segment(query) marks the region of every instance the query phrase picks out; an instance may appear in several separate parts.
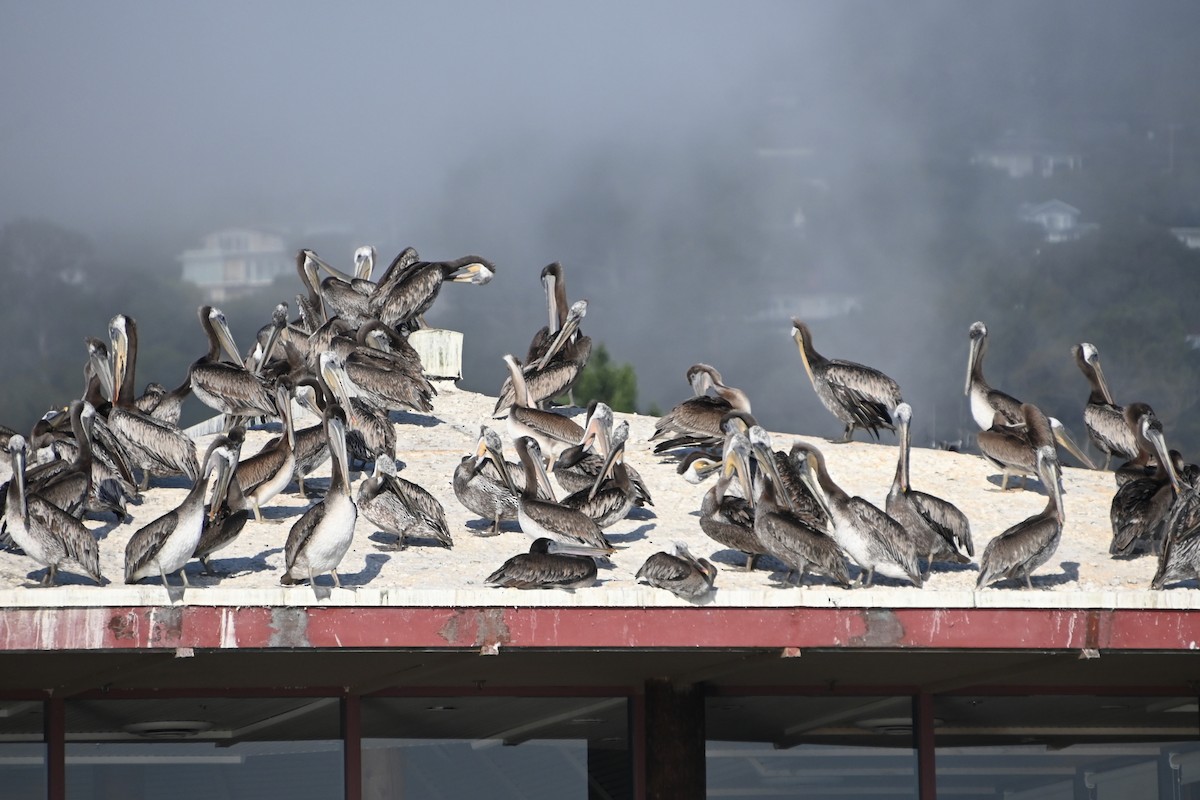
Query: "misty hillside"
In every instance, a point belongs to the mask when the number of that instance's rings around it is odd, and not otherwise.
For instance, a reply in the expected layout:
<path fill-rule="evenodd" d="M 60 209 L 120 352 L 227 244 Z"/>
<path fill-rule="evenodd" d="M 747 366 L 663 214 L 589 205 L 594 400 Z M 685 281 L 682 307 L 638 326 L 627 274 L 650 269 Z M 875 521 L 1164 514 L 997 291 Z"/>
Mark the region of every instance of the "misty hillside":
<path fill-rule="evenodd" d="M 429 321 L 466 332 L 466 388 L 493 394 L 503 378 L 502 354 L 521 351 L 545 314 L 537 273 L 552 260 L 564 263 L 570 296 L 590 300 L 584 330 L 637 373 L 639 408 L 668 408 L 687 393 L 683 371 L 698 360 L 711 363 L 752 398 L 756 415 L 770 428 L 831 436 L 839 426 L 816 401 L 788 332 L 793 315 L 809 321 L 820 353 L 870 364 L 895 378 L 916 410 L 918 442 L 969 440 L 973 427 L 963 395 L 968 325 L 982 319 L 992 332 L 985 368 L 990 383 L 1063 419 L 1081 440 L 1086 384 L 1069 356 L 1072 343 L 1096 344 L 1118 404 L 1144 399 L 1159 412 L 1173 447 L 1200 447 L 1195 307 L 1200 251 L 1183 231 L 1200 227 L 1200 108 L 1197 102 L 1199 7 L 1174 3 L 1019 2 L 969 6 L 944 0 L 833 3 L 683 4 L 665 1 L 588 8 L 470 3 L 435 9 L 212 4 L 163 10 L 126 2 L 81 9 L 20 5 L 6 11 L 0 41 L 5 120 L 0 129 L 0 272 L 6 292 L 0 422 L 20 430 L 82 390 L 83 336 L 100 336 L 118 311 L 136 316 L 145 335 L 137 380 L 176 385 L 205 346 L 194 312 L 206 290 L 181 281 L 181 256 L 215 231 L 233 227 L 277 231 L 289 253 L 306 246 L 346 269 L 355 246 L 374 243 L 384 260 L 410 244 L 431 260 L 477 252 L 497 264 L 497 278 L 484 288 L 444 292 Z M 300 288 L 293 272 L 221 305 L 242 343 Z"/>

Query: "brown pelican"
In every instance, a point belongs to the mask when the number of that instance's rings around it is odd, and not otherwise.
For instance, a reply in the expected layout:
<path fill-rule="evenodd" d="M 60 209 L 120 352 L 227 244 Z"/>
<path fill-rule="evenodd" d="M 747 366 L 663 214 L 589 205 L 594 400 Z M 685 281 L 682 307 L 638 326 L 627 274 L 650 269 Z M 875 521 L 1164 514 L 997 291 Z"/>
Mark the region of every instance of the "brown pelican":
<path fill-rule="evenodd" d="M 789 567 L 789 576 L 796 574 L 798 584 L 802 585 L 809 570 L 831 577 L 837 585 L 850 586 L 849 572 L 845 556 L 838 544 L 823 530 L 814 526 L 802 516 L 793 512 L 777 488 L 780 480 L 769 438 L 761 427 L 750 428 L 751 443 L 760 469 L 755 485 L 754 533 L 770 554 Z"/>
<path fill-rule="evenodd" d="M 1001 391 L 991 388 L 984 379 L 982 368 L 984 356 L 986 352 L 988 331 L 983 322 L 977 320 L 969 327 L 969 341 L 968 368 L 964 393 L 968 397 L 972 416 L 981 430 L 987 430 L 992 427 L 995 416 L 999 412 L 1007 424 L 1017 424 L 1021 422 L 1020 401 Z"/>
<path fill-rule="evenodd" d="M 544 469 L 540 448 L 536 440 L 526 435 L 515 440 L 514 446 L 525 473 L 525 485 L 518 503 L 518 519 L 523 532 L 534 538 L 545 537 L 572 544 L 579 544 L 612 553 L 612 547 L 597 524 L 585 514 L 577 510 L 563 506 L 556 501 Z M 550 499 L 541 499 L 536 492 L 539 485 Z"/>
<path fill-rule="evenodd" d="M 911 405 L 901 402 L 894 411 L 898 426 L 899 454 L 895 476 L 886 501 L 886 512 L 906 529 L 919 542 L 919 551 L 925 556 L 929 572 L 935 560 L 969 564 L 974 552 L 968 519 L 957 507 L 945 500 L 911 488 L 909 474 Z"/>
<path fill-rule="evenodd" d="M 523 367 L 523 372 L 528 389 L 530 402 L 539 407 L 556 397 L 569 393 L 578 380 L 590 357 L 592 343 L 590 338 L 579 333 L 579 325 L 587 310 L 587 300 L 579 300 L 572 305 L 562 326 L 547 344 L 545 350 L 534 359 L 527 359 Z M 506 379 L 500 390 L 494 413 L 498 414 L 514 403 L 515 395 L 511 377 Z"/>
<path fill-rule="evenodd" d="M 5 517 L 8 535 L 29 557 L 48 569 L 42 581 L 43 587 L 55 583 L 59 567 L 68 561 L 77 564 L 90 577 L 98 583 L 102 583 L 99 564 L 98 544 L 92 533 L 75 518 L 36 494 L 31 494 L 26 490 L 25 473 L 28 449 L 25 437 L 14 433 L 9 439 L 12 473 L 7 489 Z"/>
<path fill-rule="evenodd" d="M 977 435 L 977 444 L 985 459 L 1002 471 L 1001 490 L 1006 489 L 1008 476 L 1036 474 L 1036 450 L 1042 446 L 1056 447 L 1056 443 L 1061 444 L 1072 454 L 1091 467 L 1091 463 L 1074 442 L 1058 420 L 1046 416 L 1042 411 L 1032 404 L 1020 404 L 1019 409 L 1019 422 L 1006 425 L 1001 414 L 997 412 L 993 426 Z"/>
<path fill-rule="evenodd" d="M 604 551 L 564 543 L 544 537 L 533 540 L 528 553 L 519 554 L 509 559 L 486 579 L 487 584 L 500 587 L 526 589 L 541 588 L 558 588 L 571 589 L 588 586 L 595 583 L 597 572 L 595 557 L 604 555 Z"/>
<path fill-rule="evenodd" d="M 1024 577 L 1026 588 L 1032 588 L 1030 574 L 1053 556 L 1061 537 L 1063 522 L 1061 472 L 1054 446 L 1044 445 L 1037 449 L 1037 475 L 1047 489 L 1048 501 L 1043 511 L 1007 529 L 989 542 L 980 560 L 980 572 L 976 588 L 982 588 L 1003 579 Z"/>
<path fill-rule="evenodd" d="M 205 457 L 203 473 L 195 480 L 191 489 L 180 505 L 135 532 L 126 545 L 124 583 L 133 584 L 153 575 L 160 576 L 163 586 L 169 588 L 167 574 L 178 571 L 184 587 L 189 586 L 184 567 L 195 551 L 202 535 L 204 518 L 204 496 L 209 477 L 215 468 L 219 473 L 218 482 L 227 480 L 222 471 L 232 470 L 236 456 L 222 436 L 210 444 Z"/>
<path fill-rule="evenodd" d="M 201 306 L 198 313 L 201 325 L 209 341 L 209 351 L 191 366 L 190 375 L 193 392 L 199 400 L 209 407 L 230 417 L 278 417 L 279 413 L 267 382 L 260 376 L 246 369 L 230 333 L 223 313 L 218 309 L 208 306 Z M 235 363 L 221 361 L 220 356 L 223 348 Z"/>
<path fill-rule="evenodd" d="M 515 404 L 508 409 L 507 427 L 510 437 L 515 440 L 522 437 L 531 437 L 538 443 L 540 451 L 553 458 L 562 447 L 580 443 L 584 436 L 584 430 L 577 423 L 565 416 L 549 411 L 538 409 L 532 406 L 521 369 L 514 356 L 510 354 L 503 357 L 509 370 L 515 393 Z"/>
<path fill-rule="evenodd" d="M 112 513 L 120 520 L 124 520 L 126 495 L 119 484 L 113 485 L 107 467 L 96 464 L 93 454 L 91 435 L 96 414 L 92 404 L 78 399 L 72 403 L 69 413 L 73 433 L 74 457 L 68 462 L 60 460 L 46 465 L 58 467 L 35 477 L 32 469 L 27 477 L 28 489 L 79 519 L 88 511 L 99 514 Z"/>
<path fill-rule="evenodd" d="M 314 264 L 329 273 L 329 277 L 320 282 L 320 296 L 329 316 L 336 315 L 348 321 L 355 327 L 372 318 L 369 308 L 369 299 L 375 287 L 370 278 L 373 271 L 376 252 L 374 247 L 364 246 L 356 249 L 354 257 L 355 267 L 353 275 L 348 275 L 333 267 L 310 250 L 302 251 Z"/>
<path fill-rule="evenodd" d="M 211 563 L 212 555 L 234 541 L 252 515 L 233 469 L 218 471 L 218 477 L 213 483 L 210 501 L 205 507 L 201 537 L 191 556 L 200 560 L 207 574 L 214 574 Z M 218 445 L 227 448 L 231 463 L 237 464 L 244 441 L 244 429 L 236 425 L 228 434 L 217 438 Z"/>
<path fill-rule="evenodd" d="M 1169 512 L 1162 523 L 1162 536 L 1163 544 L 1157 568 L 1150 587 L 1161 591 L 1167 584 L 1194 578 L 1200 579 L 1200 493 L 1195 486 L 1184 482 L 1169 458 L 1163 458 L 1162 449 L 1166 449 L 1159 431 L 1150 432 L 1161 459 L 1166 464 L 1173 495 Z"/>
<path fill-rule="evenodd" d="M 329 571 L 336 587 L 341 587 L 336 568 L 350 548 L 357 519 L 357 509 L 351 496 L 345 430 L 346 426 L 345 413 L 340 406 L 331 403 L 325 410 L 325 421 L 330 450 L 333 460 L 331 482 L 324 498 L 309 508 L 291 528 L 285 546 L 285 571 L 281 578 L 281 585 L 291 585 L 306 578 L 315 589 L 314 577 Z"/>
<path fill-rule="evenodd" d="M 1115 404 L 1103 375 L 1097 349 L 1090 343 L 1073 345 L 1072 352 L 1079 368 L 1089 382 L 1090 391 L 1083 417 L 1085 426 L 1093 443 L 1105 456 L 1103 468 L 1107 470 L 1114 454 L 1126 460 L 1133 459 L 1138 453 L 1138 445 L 1123 415 L 1123 408 Z"/>
<path fill-rule="evenodd" d="M 495 273 L 495 266 L 479 256 L 470 255 L 452 261 L 442 262 L 417 262 L 405 268 L 400 280 L 385 291 L 381 280 L 379 290 L 372 293 L 369 306 L 372 315 L 391 327 L 417 324 L 422 315 L 431 307 L 444 281 L 483 285 L 491 281 Z"/>
<path fill-rule="evenodd" d="M 283 434 L 266 445 L 257 453 L 236 464 L 235 476 L 256 519 L 262 521 L 261 506 L 283 491 L 292 481 L 296 464 L 296 440 L 291 411 L 290 393 L 285 385 L 281 384 L 275 388 L 275 405 L 280 409 L 283 426 Z"/>
<path fill-rule="evenodd" d="M 1150 548 L 1156 549 L 1161 542 L 1161 529 L 1176 497 L 1175 481 L 1171 479 L 1174 465 L 1165 443 L 1161 424 L 1148 405 L 1141 403 L 1132 403 L 1124 409 L 1131 429 L 1136 433 L 1138 450 L 1153 456 L 1154 472 L 1133 478 L 1120 485 L 1113 497 L 1110 507 L 1110 518 L 1113 534 L 1108 553 L 1114 556 L 1131 556 Z"/>
<path fill-rule="evenodd" d="M 624 519 L 636 504 L 637 492 L 623 461 L 624 448 L 628 435 L 628 423 L 623 420 L 613 433 L 603 465 L 592 486 L 578 491 L 564 498 L 561 505 L 582 511 L 602 528 L 606 528 Z"/>
<path fill-rule="evenodd" d="M 846 426 L 841 442 L 850 442 L 855 428 L 867 429 L 877 440 L 880 427 L 894 431 L 891 412 L 902 399 L 900 389 L 896 382 L 878 370 L 853 362 L 826 359 L 814 350 L 810 328 L 798 319 L 793 319 L 793 338 L 798 346 L 803 363 L 817 396 L 825 407 Z"/>
<path fill-rule="evenodd" d="M 604 467 L 606 457 L 612 448 L 613 430 L 613 414 L 611 408 L 603 402 L 593 401 L 589 405 L 588 419 L 581 442 L 563 450 L 553 465 L 553 473 L 559 484 L 566 491 L 572 493 L 591 489 Z M 640 506 L 653 505 L 653 501 L 647 487 L 635 468 L 626 464 L 624 468 L 633 487 L 635 503 Z M 596 452 L 591 452 L 593 444 Z"/>
<path fill-rule="evenodd" d="M 687 482 L 696 485 L 700 485 L 712 475 L 720 470 L 722 466 L 722 461 L 713 458 L 712 454 L 705 451 L 692 451 L 686 455 L 676 468 L 678 474 L 682 475 Z"/>
<path fill-rule="evenodd" d="M 406 549 L 408 537 L 428 537 L 448 548 L 453 547 L 453 540 L 447 524 L 443 505 L 424 488 L 397 475 L 394 461 L 386 458 L 376 458 L 374 474 L 360 485 L 356 504 L 364 517 L 384 532 L 397 535 L 398 539 L 394 549 Z"/>
<path fill-rule="evenodd" d="M 305 496 L 304 478 L 329 458 L 328 438 L 325 433 L 323 418 L 323 408 L 325 404 L 325 395 L 320 383 L 312 377 L 303 379 L 297 383 L 294 393 L 298 406 L 323 419 L 315 424 L 295 431 L 295 447 L 296 461 L 293 476 L 297 481 L 300 495 Z"/>
<path fill-rule="evenodd" d="M 156 419 L 178 426 L 184 401 L 191 392 L 191 379 L 189 373 L 180 385 L 169 391 L 161 384 L 156 382 L 148 383 L 141 397 L 134 401 L 138 409 Z"/>
<path fill-rule="evenodd" d="M 177 427 L 151 417 L 137 410 L 133 400 L 134 371 L 137 353 L 137 329 L 134 319 L 120 313 L 110 321 L 109 333 L 112 340 L 114 400 L 108 416 L 108 428 L 127 456 L 130 464 L 143 470 L 142 489 L 148 484 L 151 475 L 184 475 L 194 481 L 200 476 L 200 466 L 197 460 L 194 442 Z"/>
<path fill-rule="evenodd" d="M 424 413 L 432 411 L 432 397 L 436 395 L 436 390 L 424 374 L 419 356 L 407 341 L 378 321 L 372 321 L 358 328 L 355 346 L 344 353 L 339 353 L 343 361 L 345 373 L 358 395 L 367 403 L 389 410 L 410 409 Z M 378 349 L 368 344 L 374 331 L 382 333 L 390 345 L 393 341 L 403 352 Z"/>
<path fill-rule="evenodd" d="M 394 461 L 396 454 L 396 432 L 386 410 L 378 407 L 357 396 L 350 397 L 351 383 L 345 372 L 344 362 L 332 353 L 323 353 L 320 358 L 319 378 L 326 390 L 323 394 L 337 399 L 346 416 L 350 430 L 347 441 L 350 455 L 362 463 L 372 462 L 378 457 L 390 458 Z"/>
<path fill-rule="evenodd" d="M 919 588 L 922 584 L 922 580 L 916 543 L 898 522 L 884 512 L 861 497 L 851 497 L 832 480 L 826 467 L 823 454 L 816 448 L 805 443 L 799 443 L 799 450 L 805 454 L 810 469 L 814 470 L 820 499 L 828 509 L 831 523 L 831 534 L 840 547 L 864 570 L 859 580 L 869 587 L 876 571 L 886 576 L 910 581 Z"/>
<path fill-rule="evenodd" d="M 452 482 L 455 494 L 464 507 L 493 522 L 490 535 L 498 535 L 501 520 L 516 520 L 518 516 L 517 506 L 519 497 L 524 487 L 524 471 L 522 465 L 505 461 L 501 439 L 494 430 L 486 426 L 481 426 L 481 431 L 474 450 L 463 457 L 455 469 Z M 503 462 L 515 489 L 509 487 L 501 470 L 496 464 Z"/>
<path fill-rule="evenodd" d="M 707 594 L 712 590 L 718 569 L 706 559 L 694 557 L 683 542 L 676 542 L 674 548 L 676 553 L 656 552 L 645 561 L 636 574 L 635 578 L 657 588 L 665 589 L 685 600 L 692 600 Z"/>
<path fill-rule="evenodd" d="M 724 384 L 720 373 L 710 365 L 699 363 L 688 368 L 686 375 L 694 396 L 679 403 L 657 421 L 650 442 L 668 435 L 673 436 L 655 447 L 654 452 L 659 453 L 680 447 L 703 447 L 708 448 L 721 446 L 725 437 L 723 422 L 730 413 L 741 413 L 750 421 L 751 407 L 748 396 L 739 389 Z"/>
<path fill-rule="evenodd" d="M 744 571 L 750 571 L 759 556 L 769 552 L 755 532 L 755 512 L 752 503 L 749 469 L 750 443 L 745 434 L 739 432 L 731 435 L 726 441 L 720 476 L 715 485 L 708 490 L 702 500 L 700 511 L 700 526 L 702 531 L 716 542 L 745 554 Z M 741 494 L 731 494 L 730 489 L 736 475 Z"/>
<path fill-rule="evenodd" d="M 408 275 L 408 270 L 421 261 L 418 253 L 413 247 L 406 247 L 394 258 L 376 284 L 369 306 L 373 315 L 378 303 L 384 297 L 391 293 Z"/>

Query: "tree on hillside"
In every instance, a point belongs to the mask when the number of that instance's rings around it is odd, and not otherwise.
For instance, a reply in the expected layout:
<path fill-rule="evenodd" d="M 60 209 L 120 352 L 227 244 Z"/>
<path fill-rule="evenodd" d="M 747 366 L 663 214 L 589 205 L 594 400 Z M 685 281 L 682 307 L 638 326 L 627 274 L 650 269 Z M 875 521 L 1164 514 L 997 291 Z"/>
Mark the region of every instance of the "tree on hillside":
<path fill-rule="evenodd" d="M 628 363 L 618 364 L 613 363 L 605 346 L 601 344 L 592 353 L 588 363 L 574 388 L 574 398 L 579 405 L 586 405 L 593 400 L 604 402 L 616 411 L 636 413 L 637 379 L 632 365 Z"/>

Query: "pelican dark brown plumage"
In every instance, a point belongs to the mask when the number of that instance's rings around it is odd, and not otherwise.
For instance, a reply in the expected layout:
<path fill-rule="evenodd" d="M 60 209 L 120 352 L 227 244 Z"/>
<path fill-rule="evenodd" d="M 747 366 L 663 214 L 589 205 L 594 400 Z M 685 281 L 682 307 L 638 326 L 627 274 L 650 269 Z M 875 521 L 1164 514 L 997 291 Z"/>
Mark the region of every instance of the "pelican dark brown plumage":
<path fill-rule="evenodd" d="M 805 370 L 819 399 L 826 408 L 847 427 L 839 442 L 850 442 L 856 427 L 869 431 L 877 440 L 880 428 L 894 430 L 892 411 L 902 400 L 900 388 L 894 380 L 878 370 L 854 362 L 827 359 L 814 349 L 810 328 L 800 320 L 793 319 L 793 338 L 797 344 Z"/>
<path fill-rule="evenodd" d="M 1002 579 L 1023 579 L 1026 588 L 1032 589 L 1031 573 L 1048 561 L 1057 548 L 1061 537 L 1064 519 L 1062 503 L 1061 469 L 1053 445 L 1042 445 L 1036 452 L 1038 477 L 1047 490 L 1048 499 L 1046 507 L 1039 513 L 1022 521 L 1004 531 L 989 542 L 980 560 L 980 571 L 976 588 L 982 588 Z"/>
<path fill-rule="evenodd" d="M 677 542 L 674 547 L 675 553 L 657 552 L 648 557 L 635 575 L 636 580 L 645 582 L 651 586 L 664 589 L 685 600 L 692 600 L 705 595 L 712 591 L 718 569 L 706 559 L 694 557 L 683 542 Z"/>
<path fill-rule="evenodd" d="M 917 539 L 919 550 L 927 562 L 927 571 L 931 570 L 934 561 L 948 561 L 954 563 L 969 563 L 974 551 L 968 518 L 955 506 L 946 500 L 911 488 L 909 475 L 911 407 L 908 403 L 900 403 L 895 414 L 898 427 L 899 451 L 896 473 L 886 501 L 885 511 Z"/>
<path fill-rule="evenodd" d="M 573 545 L 545 537 L 539 537 L 532 542 L 529 551 L 512 557 L 484 580 L 487 584 L 500 587 L 524 589 L 551 588 L 573 589 L 593 585 L 597 575 L 596 557 L 603 555 L 603 551 Z"/>
<path fill-rule="evenodd" d="M 833 481 L 826 466 L 823 454 L 816 447 L 801 442 L 798 449 L 806 455 L 810 469 L 814 471 L 820 499 L 828 509 L 831 522 L 831 535 L 838 544 L 863 570 L 860 580 L 866 587 L 871 585 L 875 572 L 894 578 L 909 581 L 919 588 L 923 583 L 916 542 L 897 521 L 861 497 L 852 497 Z"/>
<path fill-rule="evenodd" d="M 11 455 L 12 475 L 8 484 L 5 517 L 8 534 L 26 555 L 48 569 L 41 585 L 48 586 L 56 582 L 58 570 L 66 563 L 77 564 L 90 577 L 98 583 L 103 581 L 100 573 L 98 544 L 94 535 L 77 519 L 38 495 L 26 492 L 25 473 L 28 450 L 25 438 L 17 433 L 9 437 L 9 451 Z"/>
<path fill-rule="evenodd" d="M 1088 381 L 1090 389 L 1083 416 L 1084 423 L 1092 442 L 1105 456 L 1103 468 L 1107 469 L 1114 455 L 1126 460 L 1133 459 L 1138 454 L 1138 444 L 1124 417 L 1123 408 L 1115 404 L 1104 377 L 1096 347 L 1086 342 L 1072 346 L 1072 352 L 1078 367 Z"/>

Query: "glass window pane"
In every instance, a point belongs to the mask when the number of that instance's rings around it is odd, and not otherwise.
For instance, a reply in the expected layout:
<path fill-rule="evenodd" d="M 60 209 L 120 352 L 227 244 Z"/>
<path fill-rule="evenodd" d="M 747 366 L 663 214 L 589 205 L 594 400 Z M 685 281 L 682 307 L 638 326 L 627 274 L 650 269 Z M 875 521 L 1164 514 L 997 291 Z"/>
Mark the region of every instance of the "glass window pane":
<path fill-rule="evenodd" d="M 476 800 L 482 797 L 499 800 L 586 800 L 590 797 L 632 798 L 628 704 L 625 698 L 595 698 L 446 697 L 442 698 L 371 698 L 363 700 L 363 799 L 418 797 L 434 800 Z"/>
<path fill-rule="evenodd" d="M 343 796 L 343 752 L 340 727 L 340 701 L 336 698 L 288 698 L 181 698 L 177 699 L 76 701 L 67 703 L 67 795 L 71 800 L 165 798 L 173 800 L 257 800 L 264 797 L 287 797 L 291 800 L 321 800 Z"/>
<path fill-rule="evenodd" d="M 0 788 L 0 794 L 7 800 L 43 800 L 47 792 L 46 748 L 44 742 L 44 703 L 39 700 L 11 700 L 0 702 Z"/>
<path fill-rule="evenodd" d="M 913 740 L 910 697 L 787 697 L 710 697 L 706 703 L 706 777 L 708 798 L 809 797 L 860 797 L 915 798 L 917 794 L 917 766 Z"/>
<path fill-rule="evenodd" d="M 1200 715 L 1195 697 L 1036 696 L 1019 697 L 967 696 L 936 698 L 937 788 L 939 799 L 988 796 L 1024 800 L 1123 800 L 1127 798 L 1200 798 Z"/>

